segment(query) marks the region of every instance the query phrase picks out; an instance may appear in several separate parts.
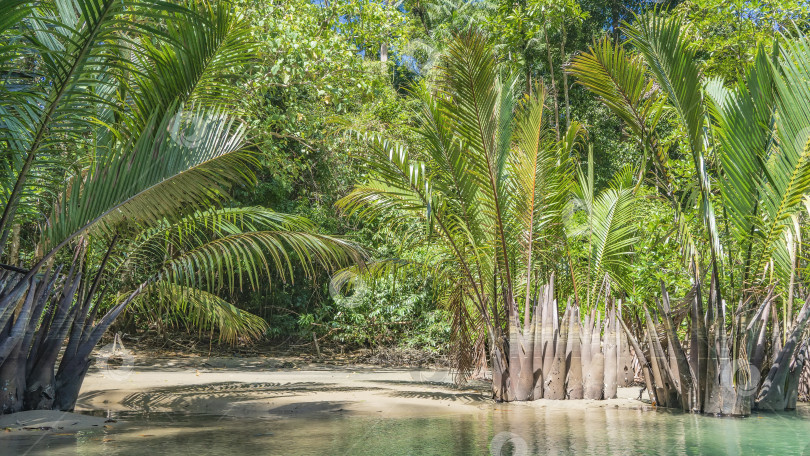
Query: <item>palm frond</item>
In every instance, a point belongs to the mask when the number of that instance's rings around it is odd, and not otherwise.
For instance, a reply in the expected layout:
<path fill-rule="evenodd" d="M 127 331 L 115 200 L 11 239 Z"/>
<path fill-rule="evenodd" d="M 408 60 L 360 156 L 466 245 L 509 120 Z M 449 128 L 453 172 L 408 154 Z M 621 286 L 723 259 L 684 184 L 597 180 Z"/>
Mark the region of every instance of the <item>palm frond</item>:
<path fill-rule="evenodd" d="M 173 252 L 181 252 L 193 249 L 206 243 L 226 236 L 258 231 L 280 231 L 284 230 L 314 232 L 315 228 L 312 222 L 302 217 L 278 212 L 262 207 L 237 207 L 233 208 L 210 208 L 189 214 L 177 220 L 164 219 L 155 226 L 145 225 L 127 246 L 127 254 L 112 264 L 112 270 L 145 267 L 157 259 L 161 261 Z"/>
<path fill-rule="evenodd" d="M 709 235 L 713 261 L 721 261 L 720 254 L 722 250 L 711 195 L 711 187 L 705 154 L 707 141 L 705 127 L 706 112 L 703 99 L 702 82 L 695 52 L 690 46 L 680 18 L 676 16 L 666 18 L 660 15 L 654 14 L 638 17 L 632 26 L 625 26 L 625 32 L 633 46 L 643 55 L 649 69 L 670 104 L 674 109 L 687 136 L 687 140 L 694 164 L 697 187 L 700 192 L 700 211 Z"/>
<path fill-rule="evenodd" d="M 365 255 L 357 246 L 345 240 L 330 236 L 304 232 L 282 231 L 259 231 L 235 234 L 218 238 L 190 250 L 182 252 L 166 261 L 155 275 L 154 281 L 168 281 L 190 287 L 204 289 L 211 292 L 223 288 L 231 290 L 241 289 L 245 284 L 257 288 L 263 278 L 270 278 L 274 272 L 283 280 L 292 279 L 294 274 L 293 266 L 297 262 L 308 277 L 313 277 L 316 266 L 330 272 L 351 263 L 362 263 Z"/>
<path fill-rule="evenodd" d="M 482 237 L 481 225 L 478 221 L 481 216 L 481 210 L 477 195 L 479 191 L 476 179 L 471 173 L 471 167 L 466 158 L 463 146 L 454 135 L 452 128 L 453 123 L 439 101 L 434 98 L 425 84 L 420 84 L 415 92 L 422 105 L 418 119 L 420 127 L 417 131 L 425 141 L 423 152 L 428 163 L 429 180 L 434 199 L 441 201 L 443 209 L 457 215 L 472 234 L 472 239 L 478 239 Z M 441 199 L 436 195 L 442 195 Z"/>
<path fill-rule="evenodd" d="M 510 170 L 509 209 L 509 218 L 514 219 L 511 238 L 516 239 L 525 272 L 520 280 L 525 280 L 524 298 L 531 300 L 533 277 L 538 267 L 543 245 L 553 245 L 563 224 L 562 217 L 572 189 L 573 181 L 571 174 L 571 154 L 580 141 L 584 129 L 575 121 L 559 141 L 554 138 L 544 121 L 545 91 L 538 87 L 535 96 L 528 99 L 516 117 L 515 135 L 517 148 L 513 151 Z"/>
<path fill-rule="evenodd" d="M 267 322 L 260 317 L 238 308 L 217 295 L 202 290 L 165 282 L 161 282 L 152 285 L 133 301 L 131 310 L 150 321 L 165 324 L 189 331 L 195 331 L 199 333 L 216 331 L 219 341 L 233 345 L 241 341 L 250 342 L 261 338 L 268 328 Z"/>
<path fill-rule="evenodd" d="M 768 56 L 761 46 L 747 77 L 731 90 L 724 89 L 723 80 L 715 79 L 706 84 L 709 110 L 712 116 L 715 136 L 720 142 L 719 157 L 723 172 L 720 181 L 725 208 L 731 214 L 730 219 L 734 226 L 737 239 L 744 242 L 750 238 L 755 220 L 760 193 L 759 188 L 766 177 L 765 160 L 773 142 L 774 100 L 774 84 Z"/>
<path fill-rule="evenodd" d="M 582 225 L 578 226 L 570 219 L 565 231 L 569 243 L 584 238 L 587 242 L 587 261 L 573 265 L 578 271 L 573 271 L 583 285 L 588 286 L 587 305 L 596 305 L 597 289 L 605 283 L 626 290 L 630 289 L 627 279 L 629 274 L 630 262 L 633 252 L 633 247 L 639 240 L 636 227 L 638 200 L 633 181 L 635 170 L 629 165 L 615 174 L 608 188 L 595 195 L 594 182 L 593 155 L 590 151 L 587 170 L 587 174 L 580 169 L 578 173 L 578 182 L 574 190 L 575 200 L 585 212 L 586 219 Z"/>
<path fill-rule="evenodd" d="M 163 35 L 160 30 L 150 27 L 151 23 L 164 21 L 171 14 L 186 11 L 184 8 L 156 0 L 121 1 L 115 0 L 60 0 L 53 2 L 27 2 L 29 14 L 19 23 L 27 29 L 22 32 L 40 63 L 33 80 L 42 79 L 46 84 L 30 84 L 25 91 L 25 103 L 5 112 L 21 119 L 16 124 L 17 129 L 8 142 L 9 153 L 14 156 L 13 184 L 8 192 L 4 192 L 4 208 L 0 223 L 0 232 L 12 217 L 25 189 L 27 180 L 40 159 L 47 161 L 62 154 L 65 142 L 83 143 L 84 135 L 101 127 L 110 128 L 103 115 L 114 107 L 115 93 L 118 87 L 117 80 L 129 65 L 121 57 L 120 50 L 132 42 L 131 37 L 146 33 L 158 37 Z M 141 21 L 126 20 L 132 9 L 138 9 Z"/>
<path fill-rule="evenodd" d="M 593 93 L 613 112 L 620 117 L 640 141 L 642 146 L 652 155 L 661 171 L 667 173 L 668 156 L 660 146 L 655 130 L 664 113 L 664 98 L 655 81 L 648 77 L 643 57 L 639 55 L 631 56 L 621 43 L 614 43 L 606 36 L 596 42 L 585 52 L 573 58 L 568 70 L 575 77 L 577 82 Z"/>
<path fill-rule="evenodd" d="M 255 159 L 241 150 L 244 133 L 243 126 L 234 124 L 234 120 L 221 112 L 196 111 L 188 113 L 191 120 L 198 122 L 192 139 L 185 138 L 187 123 L 178 123 L 176 116 L 152 117 L 149 128 L 138 138 L 127 143 L 105 161 L 82 176 L 76 176 L 62 199 L 45 234 L 51 245 L 60 245 L 95 225 L 111 232 L 122 223 L 148 224 L 157 222 L 168 214 L 218 201 L 224 196 L 228 186 L 252 181 L 253 175 L 250 169 Z"/>
<path fill-rule="evenodd" d="M 132 95 L 131 103 L 141 126 L 146 123 L 153 112 L 169 109 L 176 100 L 197 109 L 228 106 L 232 114 L 243 91 L 237 81 L 243 76 L 239 72 L 253 57 L 254 42 L 250 36 L 250 29 L 247 22 L 231 7 L 224 3 L 192 3 L 189 12 L 183 16 L 181 21 L 173 20 L 168 23 L 165 31 L 166 39 L 158 40 L 143 39 L 144 50 L 137 63 L 138 70 L 133 74 Z"/>
<path fill-rule="evenodd" d="M 810 88 L 810 40 L 805 36 L 801 35 L 793 40 L 786 40 L 780 51 L 778 62 L 773 64 L 774 82 L 776 89 L 775 105 L 777 113 L 775 125 L 778 147 L 768 156 L 762 172 L 767 178 L 767 183 L 761 187 L 763 212 L 760 243 L 761 249 L 757 260 L 754 264 L 754 272 L 760 272 L 771 257 L 778 244 L 785 241 L 784 233 L 790 223 L 791 217 L 802 208 L 802 200 L 810 191 L 810 130 L 807 126 L 810 118 Z"/>
<path fill-rule="evenodd" d="M 478 182 L 479 198 L 486 221 L 494 230 L 494 248 L 500 269 L 505 275 L 507 301 L 512 299 L 512 265 L 509 256 L 510 250 L 507 244 L 508 221 L 506 217 L 506 186 L 504 172 L 510 150 L 514 112 L 516 76 L 499 77 L 497 63 L 483 35 L 468 33 L 460 36 L 450 44 L 441 64 L 442 86 L 447 93 L 444 102 L 453 122 L 453 127 L 469 156 L 467 163 L 473 176 Z"/>

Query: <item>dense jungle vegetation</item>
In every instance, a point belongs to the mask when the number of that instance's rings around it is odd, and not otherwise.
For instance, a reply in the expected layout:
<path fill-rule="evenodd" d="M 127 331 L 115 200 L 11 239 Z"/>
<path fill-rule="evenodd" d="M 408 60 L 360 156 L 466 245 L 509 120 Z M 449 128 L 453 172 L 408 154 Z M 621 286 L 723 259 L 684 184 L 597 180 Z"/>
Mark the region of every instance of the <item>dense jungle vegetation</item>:
<path fill-rule="evenodd" d="M 246 109 L 263 166 L 255 188 L 235 196 L 245 204 L 260 204 L 309 217 L 323 232 L 344 235 L 369 249 L 373 258 L 425 263 L 434 255 L 429 244 L 404 249 L 394 225 L 344 217 L 334 203 L 370 172 L 361 159 L 368 146 L 356 133 L 377 133 L 413 148 L 423 139 L 416 133 L 418 101 L 413 92 L 421 84 L 434 91 L 439 77 L 439 59 L 457 35 L 473 28 L 485 34 L 499 62 L 517 75 L 516 95 L 544 89 L 547 123 L 558 132 L 575 122 L 582 126 L 585 139 L 571 154 L 576 162 L 585 165 L 592 150 L 595 192 L 609 187 L 611 179 L 628 164 L 639 166 L 645 155 L 630 127 L 569 73 L 570 62 L 603 38 L 624 39 L 622 23 L 633 24 L 637 15 L 656 7 L 661 15 L 681 17 L 705 79 L 722 77 L 726 86 L 736 83 L 753 60 L 759 43 L 768 50 L 782 35 L 800 29 L 809 12 L 805 2 L 748 2 L 686 1 L 652 5 L 648 2 L 554 1 L 411 1 L 389 2 L 337 1 L 316 2 L 304 1 L 240 3 L 251 23 L 262 61 L 248 75 L 249 105 Z M 393 268 L 365 283 L 366 290 L 346 305 L 330 296 L 325 272 L 319 280 L 267 285 L 258 293 L 248 289 L 235 298 L 242 308 L 267 320 L 269 337 L 308 339 L 311 331 L 338 343 L 359 346 L 381 344 L 446 349 L 450 340 L 451 314 L 436 297 L 435 277 L 427 270 L 395 274 Z M 637 305 L 659 292 L 659 280 L 663 280 L 675 295 L 683 295 L 691 286 L 689 268 L 685 267 L 670 204 L 644 189 L 630 220 L 637 238 L 627 262 L 626 302 Z M 681 125 L 670 115 L 657 124 L 659 140 L 668 146 L 675 185 L 687 190 L 694 175 L 691 155 L 675 148 L 682 135 Z M 696 221 L 699 205 L 694 199 L 683 204 L 690 220 Z M 696 248 L 705 249 L 707 241 L 696 236 Z M 574 246 L 582 256 L 587 245 Z"/>
<path fill-rule="evenodd" d="M 386 0 L 255 0 L 166 2 L 155 0 L 2 0 L 0 24 L 0 152 L 2 159 L 0 378 L 14 378 L 20 392 L 3 393 L 3 409 L 72 408 L 91 350 L 109 328 L 128 333 L 183 331 L 225 344 L 311 344 L 310 349 L 408 348 L 446 355 L 462 380 L 486 364 L 493 368 L 493 396 L 509 401 L 543 397 L 537 372 L 564 374 L 565 346 L 540 355 L 541 327 L 547 324 L 557 346 L 569 336 L 569 354 L 577 328 L 594 337 L 600 363 L 617 363 L 613 336 L 626 333 L 647 357 L 645 377 L 656 403 L 745 415 L 749 403 L 714 402 L 711 378 L 721 372 L 717 391 L 739 388 L 749 371 L 728 373 L 721 360 L 744 359 L 763 373 L 759 401 L 786 407 L 768 388 L 788 381 L 789 370 L 804 363 L 808 261 L 805 250 L 810 212 L 810 41 L 806 38 L 810 8 L 806 1 Z M 545 384 L 546 395 L 568 393 Z"/>

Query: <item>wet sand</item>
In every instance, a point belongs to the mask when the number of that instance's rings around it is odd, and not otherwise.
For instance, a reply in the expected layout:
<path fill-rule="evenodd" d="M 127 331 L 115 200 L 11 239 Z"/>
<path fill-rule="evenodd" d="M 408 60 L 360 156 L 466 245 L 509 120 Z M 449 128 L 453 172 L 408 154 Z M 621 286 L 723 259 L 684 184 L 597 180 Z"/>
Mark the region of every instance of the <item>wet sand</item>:
<path fill-rule="evenodd" d="M 0 415 L 0 430 L 7 432 L 26 432 L 35 431 L 58 432 L 72 432 L 99 427 L 108 426 L 114 423 L 101 417 L 91 416 L 85 414 L 54 411 L 26 411 L 9 415 Z"/>

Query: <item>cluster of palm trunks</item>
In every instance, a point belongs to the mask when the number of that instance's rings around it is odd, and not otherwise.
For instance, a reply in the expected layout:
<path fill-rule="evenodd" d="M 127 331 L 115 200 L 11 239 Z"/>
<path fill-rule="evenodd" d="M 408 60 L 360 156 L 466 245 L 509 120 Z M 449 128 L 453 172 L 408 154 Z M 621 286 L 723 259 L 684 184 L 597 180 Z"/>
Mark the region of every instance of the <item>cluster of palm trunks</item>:
<path fill-rule="evenodd" d="M 713 415 L 746 416 L 754 409 L 779 411 L 794 409 L 799 396 L 803 368 L 810 351 L 810 345 L 803 336 L 810 313 L 810 302 L 806 303 L 788 325 L 778 319 L 773 291 L 763 297 L 751 296 L 729 315 L 712 282 L 706 307 L 698 285 L 674 308 L 662 284 L 662 298 L 652 313 L 646 308 L 633 325 L 633 317 L 622 318 L 620 306 L 608 301 L 606 318 L 602 322 L 599 312 L 594 311 L 582 318 L 578 307 L 569 304 L 560 319 L 552 281 L 541 288 L 529 318 L 521 326 L 516 318 L 510 318 L 508 342 L 493 350 L 493 394 L 496 399 L 506 401 L 522 401 L 540 399 L 607 399 L 616 397 L 617 387 L 630 386 L 634 380 L 635 365 L 640 369 L 650 401 L 654 405 Z M 678 337 L 679 329 L 687 335 L 684 343 Z"/>
<path fill-rule="evenodd" d="M 98 280 L 84 280 L 77 261 L 65 275 L 59 268 L 36 274 L 4 270 L 0 275 L 0 414 L 12 413 L 25 410 L 73 410 L 82 382 L 91 362 L 92 351 L 121 309 L 115 308 L 96 321 L 95 311 L 91 309 L 91 301 L 98 288 Z"/>
<path fill-rule="evenodd" d="M 750 296 L 738 305 L 732 314 L 726 314 L 727 305 L 716 290 L 716 279 L 712 281 L 705 311 L 699 286 L 694 287 L 680 305 L 687 312 L 678 312 L 672 305 L 666 289 L 662 284 L 662 297 L 655 316 L 644 308 L 645 330 L 641 341 L 646 344 L 646 350 L 642 350 L 635 336 L 625 327 L 643 368 L 643 374 L 651 401 L 660 405 L 698 413 L 717 415 L 745 416 L 750 414 L 752 409 L 779 411 L 795 409 L 803 370 L 810 349 L 804 334 L 810 311 L 810 301 L 806 302 L 795 317 L 789 321 L 780 321 L 772 288 L 764 297 Z M 680 342 L 677 332 L 686 313 L 690 314 L 686 343 Z"/>
<path fill-rule="evenodd" d="M 569 302 L 560 319 L 552 278 L 549 284 L 541 287 L 535 300 L 531 319 L 525 318 L 521 328 L 516 318 L 510 318 L 508 344 L 504 344 L 503 352 L 500 348 L 493 349 L 493 394 L 496 399 L 506 401 L 520 401 L 540 399 L 608 399 L 617 397 L 617 388 L 629 386 L 634 382 L 633 355 L 626 334 L 621 329 L 621 316 L 617 306 L 612 306 L 603 320 L 599 311 L 594 310 L 582 319 L 580 309 Z"/>

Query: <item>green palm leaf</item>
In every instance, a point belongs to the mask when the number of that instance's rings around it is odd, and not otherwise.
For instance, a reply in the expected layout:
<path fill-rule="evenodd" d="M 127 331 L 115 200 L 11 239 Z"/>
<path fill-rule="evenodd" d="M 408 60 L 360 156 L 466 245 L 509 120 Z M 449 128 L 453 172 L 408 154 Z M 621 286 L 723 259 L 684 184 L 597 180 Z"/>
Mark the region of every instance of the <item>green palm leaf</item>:
<path fill-rule="evenodd" d="M 284 230 L 314 232 L 315 228 L 312 222 L 302 217 L 278 212 L 262 207 L 237 207 L 235 208 L 220 208 L 197 211 L 174 221 L 164 220 L 154 226 L 145 226 L 127 247 L 127 255 L 118 261 L 113 261 L 113 270 L 123 269 L 130 270 L 147 267 L 157 259 L 162 260 L 170 255 L 170 252 L 184 252 L 206 243 L 226 236 L 257 231 L 279 231 Z"/>
<path fill-rule="evenodd" d="M 767 183 L 761 186 L 763 213 L 763 224 L 760 229 L 761 235 L 761 251 L 753 270 L 759 273 L 769 260 L 777 246 L 785 240 L 784 233 L 793 215 L 802 209 L 802 200 L 810 191 L 810 129 L 807 122 L 810 117 L 810 84 L 810 41 L 804 36 L 800 36 L 794 40 L 787 40 L 781 50 L 778 61 L 773 69 L 776 92 L 775 102 L 777 114 L 775 125 L 778 147 L 768 156 L 762 172 L 767 178 Z M 784 246 L 778 248 L 784 251 Z"/>
<path fill-rule="evenodd" d="M 571 154 L 581 139 L 584 131 L 580 124 L 574 122 L 558 143 L 544 123 L 545 91 L 541 88 L 536 90 L 536 95 L 527 100 L 516 118 L 515 134 L 517 149 L 513 151 L 509 171 L 510 178 L 509 201 L 510 217 L 516 221 L 512 235 L 518 241 L 520 257 L 525 268 L 525 307 L 531 299 L 532 277 L 539 262 L 534 256 L 542 253 L 541 246 L 547 242 L 552 244 L 562 226 L 562 215 L 570 194 L 573 181 L 571 177 Z"/>
<path fill-rule="evenodd" d="M 220 200 L 229 185 L 251 181 L 253 176 L 249 169 L 254 162 L 253 158 L 241 151 L 244 129 L 223 113 L 199 111 L 187 113 L 180 110 L 181 120 L 176 116 L 159 118 L 155 115 L 141 136 L 122 145 L 119 150 L 83 176 L 76 176 L 56 211 L 45 234 L 51 245 L 62 245 L 82 232 L 97 224 L 110 232 L 124 222 L 143 224 L 159 221 L 163 217 L 184 208 L 197 207 Z M 188 121 L 196 123 L 193 139 L 186 138 Z M 191 120 L 184 120 L 187 114 Z"/>
<path fill-rule="evenodd" d="M 134 301 L 132 310 L 152 321 L 162 321 L 189 331 L 195 330 L 199 332 L 216 330 L 220 341 L 233 345 L 240 341 L 253 341 L 262 337 L 268 328 L 267 322 L 260 317 L 238 308 L 217 295 L 198 289 L 185 287 L 171 283 L 162 282 L 150 286 Z"/>
<path fill-rule="evenodd" d="M 167 110 L 176 99 L 196 109 L 227 106 L 232 112 L 237 109 L 243 90 L 237 82 L 241 75 L 239 71 L 253 58 L 254 42 L 250 36 L 250 29 L 247 22 L 226 3 L 218 3 L 214 6 L 204 3 L 190 5 L 191 11 L 184 15 L 183 21 L 171 21 L 165 31 L 165 38 L 160 40 L 143 39 L 143 54 L 137 56 L 137 71 L 133 71 L 132 102 L 140 126 L 144 125 L 155 110 Z"/>
<path fill-rule="evenodd" d="M 630 41 L 644 58 L 650 71 L 676 113 L 687 135 L 687 140 L 695 168 L 698 188 L 701 196 L 700 210 L 708 231 L 714 261 L 719 261 L 721 249 L 714 208 L 711 198 L 711 188 L 705 156 L 706 139 L 704 122 L 706 115 L 703 102 L 702 82 L 695 52 L 690 47 L 686 36 L 682 31 L 681 19 L 676 16 L 667 18 L 656 14 L 638 17 L 633 26 L 626 27 L 625 31 Z"/>
<path fill-rule="evenodd" d="M 736 229 L 737 238 L 741 240 L 750 237 L 756 214 L 759 195 L 758 187 L 766 177 L 764 163 L 773 142 L 774 94 L 773 78 L 768 56 L 761 47 L 757 53 L 755 61 L 744 81 L 730 91 L 724 88 L 721 80 L 710 81 L 706 86 L 710 112 L 714 120 L 715 135 L 721 146 L 719 155 L 723 173 L 721 180 L 722 191 L 726 209 L 732 214 L 731 219 Z"/>
<path fill-rule="evenodd" d="M 639 139 L 642 145 L 654 158 L 660 170 L 667 172 L 668 156 L 660 146 L 655 130 L 664 113 L 664 98 L 654 81 L 647 76 L 647 70 L 642 56 L 630 56 L 623 45 L 619 43 L 614 44 L 607 36 L 596 42 L 585 52 L 573 58 L 568 70 L 576 78 L 577 82 L 595 94 L 613 112 L 620 117 Z"/>
<path fill-rule="evenodd" d="M 180 254 L 165 262 L 155 277 L 155 281 L 167 280 L 182 285 L 212 291 L 223 287 L 231 290 L 240 289 L 246 283 L 257 289 L 261 277 L 271 277 L 271 270 L 285 280 L 293 277 L 293 254 L 307 276 L 314 276 L 316 266 L 328 271 L 337 269 L 351 262 L 362 263 L 363 259 L 362 251 L 348 241 L 329 236 L 304 232 L 282 231 L 260 231 L 235 234 L 216 239 Z"/>
<path fill-rule="evenodd" d="M 144 32 L 160 37 L 160 30 L 149 27 L 150 20 L 158 22 L 167 18 L 167 14 L 182 12 L 184 8 L 158 1 L 78 0 L 57 0 L 53 2 L 27 2 L 26 7 L 32 13 L 21 24 L 28 29 L 22 32 L 32 43 L 31 47 L 41 62 L 41 78 L 48 82 L 26 92 L 30 102 L 11 111 L 6 107 L 6 114 L 11 112 L 21 120 L 16 124 L 23 127 L 8 143 L 9 153 L 15 157 L 14 183 L 6 194 L 0 225 L 1 232 L 13 215 L 32 169 L 37 167 L 36 159 L 60 156 L 65 142 L 81 143 L 85 134 L 105 124 L 105 119 L 97 113 L 110 105 L 116 88 L 115 79 L 129 65 L 119 57 L 121 48 L 138 49 L 127 45 L 129 38 Z M 137 9 L 144 20 L 139 21 L 125 20 L 131 9 Z"/>
<path fill-rule="evenodd" d="M 455 131 L 469 155 L 467 161 L 471 174 L 478 182 L 479 196 L 485 223 L 493 228 L 495 244 L 491 246 L 496 253 L 500 269 L 505 273 L 506 301 L 513 301 L 511 252 L 507 239 L 510 223 L 505 217 L 507 206 L 505 170 L 511 148 L 514 104 L 514 92 L 517 79 L 515 75 L 499 78 L 497 63 L 484 36 L 470 33 L 461 36 L 449 46 L 441 65 L 443 77 L 442 82 L 448 96 L 444 101 Z"/>
<path fill-rule="evenodd" d="M 586 174 L 579 169 L 577 185 L 574 189 L 575 202 L 585 211 L 585 222 L 579 225 L 575 223 L 574 218 L 569 218 L 565 231 L 569 242 L 575 242 L 584 238 L 587 242 L 587 262 L 573 262 L 572 267 L 576 268 L 575 274 L 583 284 L 588 287 L 584 302 L 590 306 L 597 305 L 598 290 L 605 282 L 622 290 L 631 290 L 628 280 L 630 264 L 633 252 L 633 246 L 638 242 L 637 229 L 637 200 L 633 178 L 636 173 L 632 166 L 627 166 L 615 174 L 608 188 L 595 195 L 593 164 L 593 157 L 591 151 Z M 578 295 L 578 299 L 584 298 Z"/>

